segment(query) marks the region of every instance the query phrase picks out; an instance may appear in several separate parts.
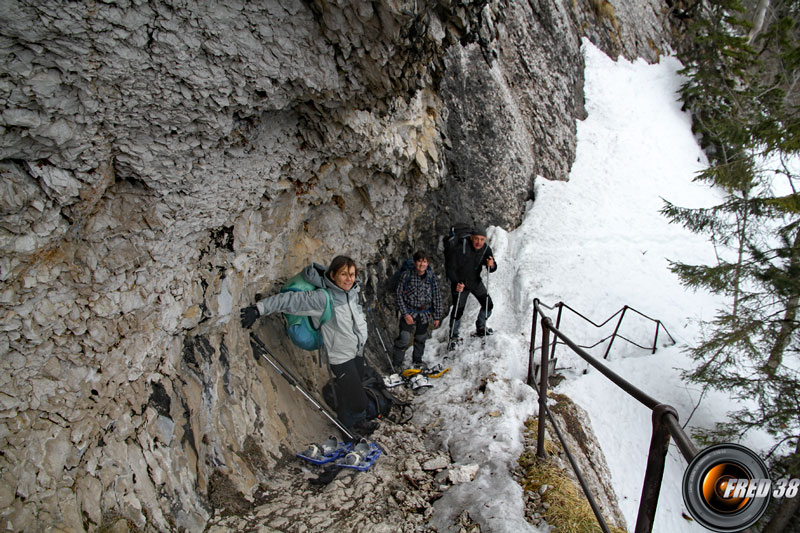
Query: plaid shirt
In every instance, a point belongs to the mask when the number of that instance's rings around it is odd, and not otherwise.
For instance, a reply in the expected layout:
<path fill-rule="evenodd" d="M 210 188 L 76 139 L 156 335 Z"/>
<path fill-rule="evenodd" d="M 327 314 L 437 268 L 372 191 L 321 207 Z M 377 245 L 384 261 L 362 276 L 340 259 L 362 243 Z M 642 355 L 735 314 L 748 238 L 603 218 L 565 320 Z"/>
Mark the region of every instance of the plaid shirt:
<path fill-rule="evenodd" d="M 397 305 L 402 317 L 409 313 L 413 318 L 422 317 L 429 321 L 431 317 L 435 320 L 441 320 L 443 314 L 441 294 L 437 277 L 430 270 L 421 278 L 413 269 L 403 272 L 397 287 L 396 296 Z"/>

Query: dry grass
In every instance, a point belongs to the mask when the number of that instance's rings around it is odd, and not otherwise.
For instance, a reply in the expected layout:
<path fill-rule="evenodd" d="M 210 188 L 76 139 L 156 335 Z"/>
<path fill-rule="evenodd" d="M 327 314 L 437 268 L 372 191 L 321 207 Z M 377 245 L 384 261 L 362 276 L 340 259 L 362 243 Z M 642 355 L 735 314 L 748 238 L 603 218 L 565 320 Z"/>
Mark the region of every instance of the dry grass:
<path fill-rule="evenodd" d="M 529 447 L 520 457 L 519 463 L 523 470 L 523 479 L 521 483 L 525 490 L 538 492 L 545 484 L 547 488 L 542 495 L 542 502 L 547 504 L 547 508 L 540 512 L 547 523 L 555 528 L 553 531 L 559 533 L 594 533 L 601 530 L 593 511 L 581 489 L 560 467 L 549 461 L 536 457 L 534 448 Z M 534 417 L 526 421 L 525 437 L 528 442 L 535 441 L 538 422 Z M 545 441 L 545 449 L 548 455 L 558 454 L 561 450 L 559 445 L 550 441 Z M 612 533 L 626 533 L 623 529 L 611 527 Z"/>

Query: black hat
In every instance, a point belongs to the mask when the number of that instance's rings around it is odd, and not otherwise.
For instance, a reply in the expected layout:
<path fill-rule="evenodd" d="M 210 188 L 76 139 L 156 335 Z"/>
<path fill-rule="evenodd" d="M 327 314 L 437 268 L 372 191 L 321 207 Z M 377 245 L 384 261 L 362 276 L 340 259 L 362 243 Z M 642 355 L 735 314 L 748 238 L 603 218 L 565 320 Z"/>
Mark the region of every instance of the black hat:
<path fill-rule="evenodd" d="M 472 230 L 471 234 L 473 235 L 477 235 L 486 237 L 486 230 L 484 226 L 480 225 L 476 225 Z"/>

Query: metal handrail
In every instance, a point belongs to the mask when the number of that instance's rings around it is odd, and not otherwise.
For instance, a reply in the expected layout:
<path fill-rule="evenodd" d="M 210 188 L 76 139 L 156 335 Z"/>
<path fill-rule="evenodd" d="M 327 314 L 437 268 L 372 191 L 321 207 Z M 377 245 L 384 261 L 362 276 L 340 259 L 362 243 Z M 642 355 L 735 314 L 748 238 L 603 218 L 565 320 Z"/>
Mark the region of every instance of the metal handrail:
<path fill-rule="evenodd" d="M 537 456 L 545 459 L 544 437 L 545 425 L 549 411 L 547 407 L 548 373 L 548 359 L 559 339 L 579 356 L 599 371 L 621 389 L 647 407 L 652 410 L 652 434 L 636 524 L 635 533 L 650 533 L 652 529 L 663 475 L 670 437 L 674 438 L 678 447 L 685 459 L 689 462 L 697 455 L 698 450 L 680 426 L 676 409 L 660 402 L 636 387 L 614 372 L 575 343 L 554 326 L 552 320 L 541 311 L 540 307 L 546 307 L 536 298 L 533 303 L 532 331 L 529 358 L 528 385 L 536 389 L 535 380 L 532 375 L 537 317 L 541 314 L 542 337 L 540 371 L 539 396 L 539 415 L 537 443 Z M 601 527 L 605 528 L 605 522 L 595 505 L 591 505 Z M 581 483 L 583 490 L 591 504 L 594 500 L 586 485 Z M 559 436 L 560 431 L 551 415 L 550 420 Z M 573 467 L 580 480 L 582 477 L 575 464 L 571 461 Z M 554 343 L 550 349 L 550 333 L 555 336 Z M 560 437 L 566 451 L 566 446 Z"/>
<path fill-rule="evenodd" d="M 663 329 L 674 346 L 676 341 L 661 321 L 653 318 L 632 307 L 625 305 L 601 323 L 597 323 L 563 302 L 559 302 L 554 306 L 550 307 L 540 303 L 540 305 L 551 310 L 558 310 L 555 327 L 560 328 L 563 309 L 567 309 L 596 328 L 600 328 L 606 325 L 616 316 L 620 315 L 613 334 L 607 336 L 590 346 L 580 346 L 583 348 L 590 349 L 609 339 L 611 339 L 602 358 L 607 359 L 615 339 L 619 338 L 639 348 L 644 349 L 651 350 L 651 353 L 655 353 L 657 348 L 658 339 L 660 330 Z M 656 328 L 655 335 L 652 346 L 644 346 L 619 334 L 619 330 L 625 315 L 629 310 L 637 314 L 646 319 L 656 323 Z M 558 341 L 556 338 L 556 345 Z"/>

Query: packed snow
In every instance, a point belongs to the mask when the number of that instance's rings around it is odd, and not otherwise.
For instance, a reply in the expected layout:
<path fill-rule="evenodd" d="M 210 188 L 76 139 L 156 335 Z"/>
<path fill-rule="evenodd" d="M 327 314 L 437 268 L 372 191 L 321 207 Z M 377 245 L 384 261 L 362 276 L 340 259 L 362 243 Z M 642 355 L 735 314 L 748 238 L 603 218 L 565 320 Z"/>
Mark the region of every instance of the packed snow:
<path fill-rule="evenodd" d="M 420 400 L 418 419 L 436 428 L 455 463 L 480 465 L 474 481 L 450 488 L 436 504 L 435 523 L 443 532 L 464 509 L 489 532 L 543 532 L 525 521 L 521 488 L 510 474 L 523 450 L 522 423 L 537 412 L 537 393 L 525 384 L 534 297 L 550 307 L 561 301 L 599 324 L 627 305 L 661 322 L 670 335 L 661 330 L 656 354 L 616 339 L 606 362 L 609 367 L 651 396 L 676 408 L 689 434 L 694 427 L 710 428 L 731 410 L 733 400 L 720 393 L 706 394 L 699 405 L 700 388 L 682 381 L 680 372 L 693 364 L 681 350 L 701 338 L 700 320 L 709 320 L 723 303 L 717 296 L 685 289 L 668 269 L 668 260 L 708 264 L 715 259 L 709 241 L 667 221 L 659 212 L 665 199 L 680 206 L 701 207 L 719 202 L 720 194 L 691 180 L 707 162 L 692 133 L 690 117 L 682 111 L 677 92 L 682 82 L 678 60 L 664 56 L 659 64 L 610 59 L 586 40 L 583 46 L 586 61 L 585 84 L 587 119 L 578 123 L 577 156 L 568 181 L 536 180 L 535 201 L 529 204 L 522 225 L 510 233 L 492 226 L 488 239 L 500 268 L 487 281 L 495 306 L 488 325 L 496 331 L 481 349 L 480 339 L 469 336 L 479 306 L 471 297 L 461 326 L 465 342 L 447 362 L 451 368 Z M 604 451 L 612 476 L 612 482 L 630 532 L 634 529 L 651 433 L 651 412 L 591 368 L 562 345 L 556 350 L 557 371 L 567 378 L 555 390 L 568 395 L 589 413 L 594 431 Z M 653 531 L 672 533 L 706 531 L 702 526 L 686 519 L 680 486 L 687 462 L 671 444 Z M 591 345 L 612 332 L 617 320 L 598 330 L 566 311 L 559 329 L 580 344 Z M 642 345 L 652 345 L 656 323 L 629 311 L 618 333 Z M 433 364 L 443 360 L 447 320 L 427 346 L 426 363 Z M 760 452 L 770 444 L 764 435 L 753 434 L 741 443 Z M 607 342 L 588 351 L 601 359 Z M 487 382 L 483 393 L 476 390 L 482 380 Z"/>

